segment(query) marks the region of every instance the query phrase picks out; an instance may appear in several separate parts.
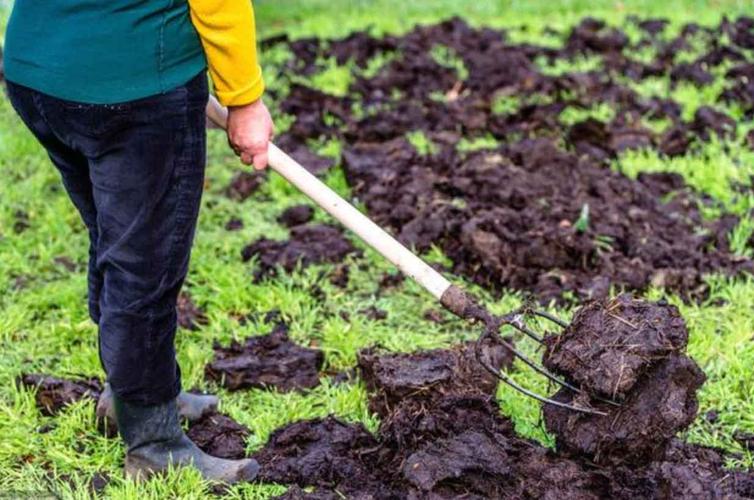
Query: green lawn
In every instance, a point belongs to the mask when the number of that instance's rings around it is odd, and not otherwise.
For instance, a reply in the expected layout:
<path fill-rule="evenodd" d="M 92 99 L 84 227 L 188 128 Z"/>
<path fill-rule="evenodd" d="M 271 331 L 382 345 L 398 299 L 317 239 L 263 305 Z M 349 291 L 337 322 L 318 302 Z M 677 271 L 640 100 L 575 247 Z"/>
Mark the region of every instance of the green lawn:
<path fill-rule="evenodd" d="M 0 492 L 18 492 L 19 497 L 49 491 L 66 498 L 91 497 L 88 485 L 96 472 L 111 476 L 104 494 L 114 498 L 204 497 L 211 491 L 192 471 L 183 471 L 139 486 L 122 478 L 123 449 L 119 440 L 102 438 L 95 429 L 91 401 L 72 406 L 56 418 L 42 417 L 35 407 L 33 393 L 16 387 L 13 380 L 22 372 L 41 372 L 64 376 L 101 376 L 96 347 L 96 329 L 87 316 L 85 296 L 86 231 L 62 189 L 57 174 L 3 97 L 0 101 L 0 286 L 0 455 Z M 421 312 L 435 304 L 418 286 L 407 282 L 389 295 L 376 296 L 376 280 L 391 267 L 376 254 L 366 249 L 363 266 L 353 266 L 348 290 L 342 290 L 319 278 L 324 265 L 253 285 L 253 265 L 240 262 L 240 248 L 261 235 L 284 238 L 287 231 L 274 220 L 283 208 L 306 200 L 275 174 L 256 195 L 240 204 L 227 199 L 221 191 L 240 167 L 221 133 L 213 130 L 210 135 L 208 181 L 187 287 L 196 302 L 208 312 L 209 324 L 194 332 L 180 330 L 177 341 L 185 385 L 220 392 L 223 410 L 252 430 L 248 451 L 261 447 L 273 429 L 297 419 L 333 414 L 375 428 L 378 422 L 367 410 L 363 385 L 323 385 L 305 395 L 256 390 L 226 393 L 203 380 L 203 366 L 212 356 L 211 344 L 267 332 L 267 326 L 252 324 L 241 326 L 232 316 L 280 308 L 296 340 L 325 350 L 327 369 L 352 368 L 359 349 L 377 343 L 396 351 L 443 346 L 478 334 L 457 320 L 440 325 L 423 320 Z M 313 35 L 331 37 L 368 27 L 378 32 L 401 32 L 418 22 L 431 22 L 459 13 L 475 24 L 512 27 L 513 40 L 541 40 L 543 26 L 566 27 L 586 14 L 618 23 L 628 14 L 671 17 L 674 28 L 687 21 L 716 24 L 723 13 L 734 15 L 752 10 L 752 0 L 589 1 L 419 0 L 257 0 L 257 21 L 261 38 L 284 31 L 294 36 Z M 684 304 L 676 297 L 669 298 L 680 307 L 691 331 L 690 353 L 710 377 L 700 396 L 702 413 L 714 409 L 720 417 L 713 426 L 700 417 L 685 437 L 691 441 L 718 446 L 743 455 L 739 461 L 750 466 L 753 459 L 731 439 L 736 430 L 754 431 L 754 386 L 750 367 L 754 364 L 754 280 L 729 280 L 714 276 L 709 278 L 713 294 L 703 305 Z M 650 153 L 631 153 L 615 164 L 630 176 L 648 170 L 674 171 L 684 175 L 690 185 L 719 201 L 728 210 L 744 216 L 754 207 L 751 197 L 737 195 L 732 186 L 754 174 L 754 154 L 737 141 L 711 143 L 698 155 L 665 161 Z M 499 392 L 503 408 L 523 434 L 551 443 L 540 427 L 538 405 L 503 386 Z M 711 91 L 683 85 L 673 90 L 660 80 L 639 90 L 673 96 L 690 112 L 709 100 Z M 276 49 L 261 54 L 270 88 L 286 86 L 286 77 L 276 72 L 286 52 Z M 333 67 L 312 79 L 317 86 L 333 91 L 347 88 L 349 69 Z M 244 485 L 229 490 L 230 498 L 263 498 L 285 491 L 284 485 Z M 388 319 L 376 322 L 353 313 L 347 322 L 337 313 L 361 309 L 371 304 L 388 311 Z M 743 254 L 751 251 L 744 244 L 754 227 L 747 216 L 734 232 L 735 247 Z M 516 294 L 507 294 L 495 301 L 473 286 L 500 313 L 520 303 Z M 346 196 L 349 191 L 338 168 L 329 173 L 326 182 Z M 514 377 L 529 387 L 547 390 L 529 371 L 519 370 Z M 18 211 L 27 213 L 30 227 L 18 235 L 13 229 Z M 231 216 L 244 220 L 245 229 L 231 233 L 222 228 Z M 322 304 L 309 293 L 316 281 L 329 298 Z M 73 274 L 54 261 L 63 255 L 78 264 Z M 338 157 L 339 144 L 320 144 L 320 150 Z M 0 30 L 4 29 L 8 11 L 0 2 Z M 652 289 L 646 296 L 658 299 L 664 292 Z M 442 262 L 441 252 L 433 251 L 429 258 Z M 285 128 L 286 119 L 281 117 L 277 128 Z M 741 122 L 739 133 L 752 126 Z M 37 430 L 54 422 L 46 433 Z M 320 210 L 318 220 L 329 220 Z M 725 110 L 740 118 L 736 109 Z M 557 312 L 567 318 L 569 309 Z"/>

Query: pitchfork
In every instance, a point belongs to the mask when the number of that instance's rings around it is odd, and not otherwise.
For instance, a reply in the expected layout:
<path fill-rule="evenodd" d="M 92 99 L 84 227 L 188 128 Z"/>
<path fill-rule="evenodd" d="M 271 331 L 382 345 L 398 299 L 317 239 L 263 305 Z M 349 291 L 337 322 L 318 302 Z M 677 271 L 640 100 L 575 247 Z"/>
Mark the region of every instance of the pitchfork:
<path fill-rule="evenodd" d="M 269 166 L 379 253 L 393 264 L 403 273 L 417 282 L 438 300 L 444 308 L 460 318 L 485 323 L 485 334 L 477 341 L 476 357 L 486 370 L 516 390 L 541 402 L 579 412 L 601 415 L 605 413 L 592 408 L 587 408 L 553 400 L 522 387 L 504 372 L 491 366 L 481 355 L 480 343 L 483 338 L 489 338 L 501 344 L 527 365 L 554 383 L 577 393 L 582 393 L 580 389 L 551 373 L 519 351 L 499 334 L 499 329 L 506 325 L 511 326 L 539 343 L 543 342 L 543 338 L 527 327 L 525 321 L 527 317 L 538 317 L 549 321 L 564 329 L 568 324 L 548 313 L 528 308 L 501 316 L 494 316 L 476 302 L 462 289 L 452 283 L 363 214 L 276 146 L 270 142 L 268 153 Z M 207 105 L 207 117 L 224 130 L 227 125 L 227 110 L 211 95 Z M 618 406 L 619 404 L 609 400 L 596 398 L 603 402 Z"/>

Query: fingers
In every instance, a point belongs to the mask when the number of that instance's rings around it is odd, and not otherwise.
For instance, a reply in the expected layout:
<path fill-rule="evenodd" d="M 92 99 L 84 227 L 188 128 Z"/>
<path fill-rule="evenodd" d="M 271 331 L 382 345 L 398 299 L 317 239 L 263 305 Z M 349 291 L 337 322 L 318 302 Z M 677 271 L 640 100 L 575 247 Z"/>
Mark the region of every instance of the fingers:
<path fill-rule="evenodd" d="M 256 170 L 262 170 L 268 167 L 268 150 L 269 144 L 274 135 L 274 129 L 271 122 L 269 125 L 269 131 L 266 140 L 258 142 L 252 153 L 253 159 L 253 165 Z M 262 147 L 262 142 L 264 143 Z"/>
<path fill-rule="evenodd" d="M 269 141 L 269 133 L 268 129 L 262 128 L 262 129 L 255 131 L 255 133 L 251 138 L 246 148 L 244 148 L 244 152 L 253 158 L 253 164 L 256 169 L 261 170 L 267 167 L 267 153 Z"/>
<path fill-rule="evenodd" d="M 252 165 L 254 162 L 253 158 L 254 159 L 253 155 L 250 154 L 245 152 L 241 152 L 239 156 L 241 161 L 245 164 L 248 165 Z"/>
<path fill-rule="evenodd" d="M 268 111 L 263 102 L 260 100 L 248 105 L 233 108 L 229 108 L 229 117 L 227 131 L 229 143 L 244 164 L 253 165 L 255 169 L 262 170 L 268 166 L 268 146 L 274 132 L 274 126 Z"/>
<path fill-rule="evenodd" d="M 255 153 L 250 150 L 236 150 L 236 152 L 243 164 L 249 165 L 253 165 L 255 169 L 262 170 L 266 168 L 268 164 L 268 160 L 267 143 L 266 143 L 263 148 L 254 148 Z"/>
<path fill-rule="evenodd" d="M 254 168 L 258 170 L 262 170 L 266 168 L 268 164 L 268 154 L 265 149 L 265 152 L 254 155 L 253 162 Z"/>
<path fill-rule="evenodd" d="M 237 140 L 229 139 L 229 143 L 232 149 L 242 162 L 248 165 L 254 164 L 259 169 L 265 168 L 267 161 L 266 161 L 269 139 L 262 139 L 266 136 L 261 136 L 248 140 L 241 139 Z M 259 156 L 260 158 L 255 161 L 253 159 Z"/>

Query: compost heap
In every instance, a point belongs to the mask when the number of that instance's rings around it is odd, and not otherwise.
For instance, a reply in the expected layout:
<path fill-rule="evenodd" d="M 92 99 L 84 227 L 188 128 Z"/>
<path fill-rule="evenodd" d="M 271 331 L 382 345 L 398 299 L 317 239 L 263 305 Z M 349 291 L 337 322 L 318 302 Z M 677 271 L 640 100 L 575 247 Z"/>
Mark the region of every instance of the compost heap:
<path fill-rule="evenodd" d="M 408 354 L 385 354 L 372 349 L 360 353 L 359 366 L 369 393 L 369 408 L 382 419 L 376 436 L 362 426 L 330 417 L 293 423 L 274 432 L 265 447 L 253 456 L 262 464 L 261 480 L 295 485 L 282 498 L 535 498 L 558 499 L 612 498 L 745 498 L 754 496 L 754 474 L 723 469 L 724 457 L 716 450 L 683 443 L 673 437 L 689 425 L 697 413 L 695 394 L 705 378 L 700 370 L 684 353 L 687 331 L 675 307 L 663 303 L 653 304 L 624 297 L 591 303 L 580 309 L 563 336 L 548 338 L 545 363 L 595 395 L 610 396 L 622 402 L 621 408 L 585 398 L 577 402 L 609 413 L 601 418 L 545 406 L 547 428 L 557 436 L 556 452 L 516 435 L 511 422 L 501 414 L 494 397 L 498 381 L 478 364 L 477 354 L 494 367 L 508 367 L 512 359 L 505 349 L 489 339 L 452 348 Z M 562 391 L 557 397 L 571 402 L 573 396 Z"/>
<path fill-rule="evenodd" d="M 279 142 L 296 151 L 315 140 L 337 139 L 343 146 L 342 161 L 350 187 L 375 221 L 421 251 L 437 244 L 452 261 L 452 272 L 464 275 L 490 290 L 515 289 L 535 294 L 541 301 L 563 300 L 564 294 L 582 299 L 606 297 L 611 287 L 641 291 L 650 285 L 666 287 L 691 299 L 703 298 L 708 290 L 702 278 L 707 273 L 735 274 L 752 270 L 752 261 L 732 255 L 727 235 L 737 224 L 737 217 L 723 213 L 717 220 L 703 220 L 698 206 L 713 203 L 691 190 L 677 173 L 643 173 L 634 179 L 608 167 L 611 162 L 620 166 L 620 154 L 629 149 L 654 149 L 662 156 L 678 156 L 698 150 L 701 143 L 717 136 L 735 141 L 736 121 L 711 103 L 694 110 L 690 119 L 675 100 L 639 92 L 633 86 L 651 78 L 668 78 L 672 85 L 708 86 L 716 70 L 729 65 L 718 103 L 738 105 L 748 119 L 754 117 L 754 66 L 749 55 L 754 37 L 754 19 L 742 17 L 734 21 L 725 19 L 714 29 L 689 23 L 675 36 L 665 33 L 665 20 L 632 20 L 642 35 L 633 43 L 628 35 L 597 20 L 587 18 L 568 32 L 545 30 L 545 34 L 563 40 L 560 48 L 507 41 L 506 31 L 471 27 L 457 18 L 435 25 L 418 27 L 404 35 L 376 38 L 360 31 L 340 40 L 303 39 L 292 41 L 283 36 L 262 42 L 264 47 L 285 44 L 292 54 L 282 74 L 313 75 L 329 67 L 323 62 L 333 57 L 339 64 L 352 63 L 354 77 L 343 98 L 291 81 L 289 94 L 279 97 L 281 110 L 296 118 Z M 576 64 L 584 58 L 596 61 L 591 71 L 552 70 L 559 63 Z M 426 143 L 421 154 L 406 136 L 421 131 Z M 474 140 L 498 143 L 478 150 Z M 608 108 L 598 118 L 582 113 Z M 640 52 L 652 55 L 642 62 L 634 56 Z M 661 129 L 647 123 L 666 123 Z"/>

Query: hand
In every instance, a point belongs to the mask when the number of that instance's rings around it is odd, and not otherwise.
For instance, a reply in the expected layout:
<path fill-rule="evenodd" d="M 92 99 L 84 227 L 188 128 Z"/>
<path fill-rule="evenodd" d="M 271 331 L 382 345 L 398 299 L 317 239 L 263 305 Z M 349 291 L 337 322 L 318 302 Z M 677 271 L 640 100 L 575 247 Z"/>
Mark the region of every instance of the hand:
<path fill-rule="evenodd" d="M 268 161 L 268 145 L 273 136 L 274 126 L 269 112 L 262 100 L 258 100 L 245 106 L 233 106 L 228 108 L 227 134 L 230 145 L 244 164 L 253 165 L 255 169 L 261 170 L 267 167 Z"/>

